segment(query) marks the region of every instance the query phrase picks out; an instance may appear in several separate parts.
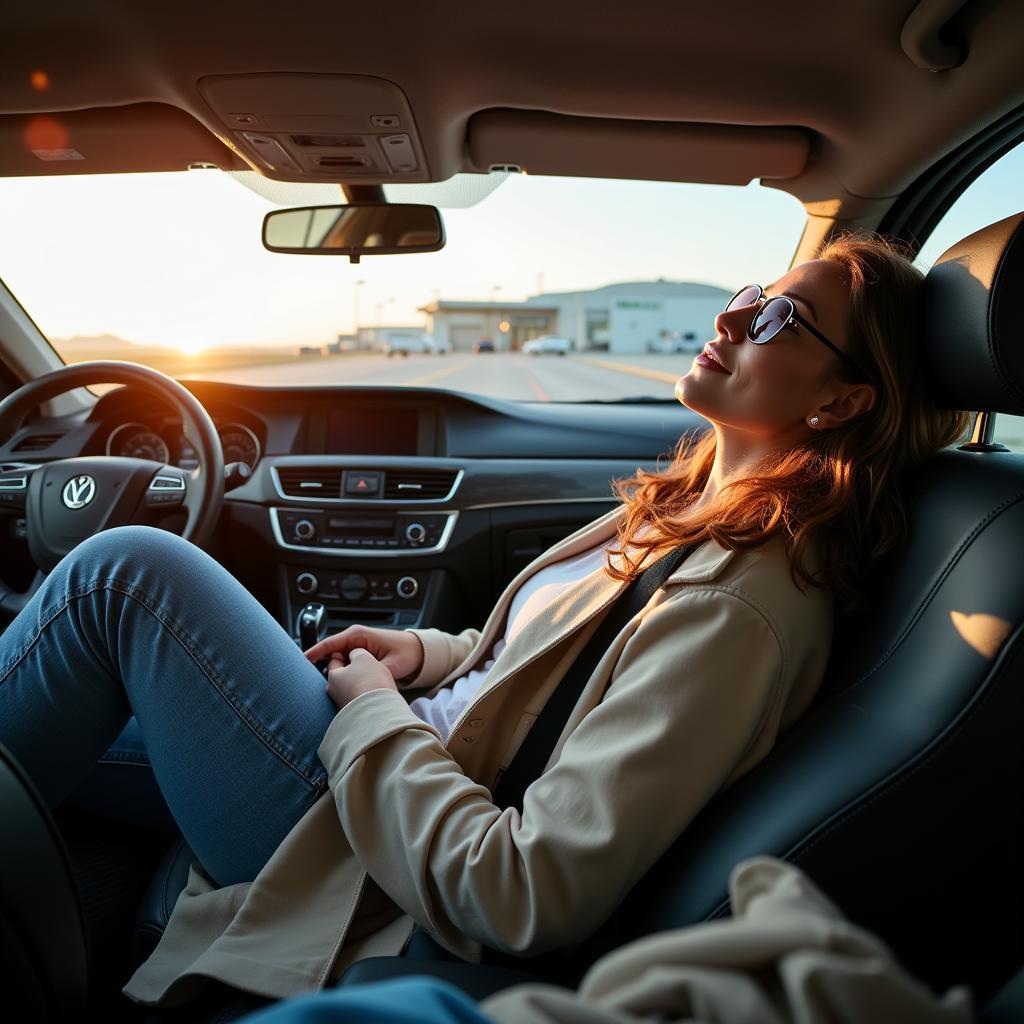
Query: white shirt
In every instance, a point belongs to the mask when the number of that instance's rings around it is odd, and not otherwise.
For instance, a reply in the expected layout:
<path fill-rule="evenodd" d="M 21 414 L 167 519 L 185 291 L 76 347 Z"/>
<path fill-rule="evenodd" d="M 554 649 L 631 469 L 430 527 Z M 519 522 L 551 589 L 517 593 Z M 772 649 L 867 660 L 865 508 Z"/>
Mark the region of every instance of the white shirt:
<path fill-rule="evenodd" d="M 619 537 L 613 536 L 610 540 L 569 559 L 558 561 L 533 574 L 516 592 L 509 607 L 505 635 L 496 641 L 489 658 L 481 668 L 474 669 L 432 697 L 421 697 L 410 702 L 410 709 L 420 718 L 437 729 L 444 741 L 448 738 L 451 728 L 482 685 L 498 657 L 505 648 L 525 626 L 563 593 L 585 577 L 602 569 L 606 562 L 606 549 L 617 545 Z"/>

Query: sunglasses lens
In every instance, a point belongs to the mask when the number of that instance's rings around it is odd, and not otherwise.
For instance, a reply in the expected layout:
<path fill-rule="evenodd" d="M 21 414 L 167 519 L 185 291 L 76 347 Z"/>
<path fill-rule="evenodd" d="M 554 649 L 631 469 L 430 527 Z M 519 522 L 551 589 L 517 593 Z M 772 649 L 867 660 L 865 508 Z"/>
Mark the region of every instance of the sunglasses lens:
<path fill-rule="evenodd" d="M 726 312 L 753 305 L 758 299 L 761 290 L 755 285 L 745 287 L 741 290 L 731 299 L 726 308 Z"/>
<path fill-rule="evenodd" d="M 769 341 L 782 329 L 792 316 L 793 308 L 791 301 L 784 297 L 778 296 L 766 302 L 754 317 L 748 330 L 748 336 L 755 344 L 763 344 Z"/>

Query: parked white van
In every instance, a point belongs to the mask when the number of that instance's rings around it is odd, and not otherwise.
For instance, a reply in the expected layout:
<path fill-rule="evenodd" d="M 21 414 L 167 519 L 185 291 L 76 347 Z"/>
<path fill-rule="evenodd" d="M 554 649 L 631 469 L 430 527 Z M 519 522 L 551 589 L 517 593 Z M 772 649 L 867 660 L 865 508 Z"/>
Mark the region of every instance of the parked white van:
<path fill-rule="evenodd" d="M 572 350 L 572 344 L 569 339 L 550 335 L 545 335 L 527 341 L 522 347 L 523 352 L 532 355 L 539 355 L 548 353 L 563 356 Z"/>

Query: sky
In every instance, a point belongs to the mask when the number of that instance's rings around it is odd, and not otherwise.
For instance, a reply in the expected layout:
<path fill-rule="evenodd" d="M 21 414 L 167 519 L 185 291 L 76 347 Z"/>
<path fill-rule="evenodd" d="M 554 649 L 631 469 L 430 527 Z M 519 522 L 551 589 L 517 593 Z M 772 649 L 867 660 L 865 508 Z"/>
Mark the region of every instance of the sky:
<path fill-rule="evenodd" d="M 357 306 L 361 324 L 423 324 L 419 307 L 435 299 L 519 301 L 537 292 L 587 289 L 619 281 L 669 279 L 709 283 L 733 290 L 750 281 L 768 282 L 786 271 L 803 226 L 803 210 L 792 196 L 770 189 L 512 175 L 474 208 L 442 210 L 448 242 L 439 253 L 365 257 L 358 266 L 343 258 L 268 253 L 260 242 L 262 217 L 277 206 L 219 170 L 176 173 L 0 179 L 0 276 L 49 338 L 110 333 L 130 341 L 195 349 L 220 344 L 322 344 L 352 329 Z"/>
<path fill-rule="evenodd" d="M 664 278 L 708 283 L 732 290 L 751 282 L 766 284 L 786 271 L 803 228 L 804 210 L 791 195 L 755 184 L 742 187 L 512 175 L 474 208 L 442 210 L 448 242 L 439 253 L 365 257 L 358 266 L 341 257 L 300 256 L 265 252 L 260 241 L 262 218 L 278 206 L 222 171 L 204 170 L 159 174 L 62 176 L 0 179 L 0 276 L 49 338 L 112 333 L 126 340 L 195 350 L 221 344 L 322 344 L 360 324 L 423 324 L 418 308 L 434 299 L 519 301 L 537 292 L 587 289 L 621 281 Z M 1019 147 L 996 163 L 966 192 L 926 244 L 918 262 L 925 268 L 948 246 L 968 232 L 1024 208 L 1024 147 Z"/>

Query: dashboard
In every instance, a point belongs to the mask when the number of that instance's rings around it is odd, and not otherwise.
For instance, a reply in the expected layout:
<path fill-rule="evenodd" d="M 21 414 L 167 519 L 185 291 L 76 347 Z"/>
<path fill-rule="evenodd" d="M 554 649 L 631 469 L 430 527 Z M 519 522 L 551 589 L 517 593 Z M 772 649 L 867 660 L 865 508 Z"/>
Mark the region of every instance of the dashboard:
<path fill-rule="evenodd" d="M 272 388 L 185 381 L 215 421 L 226 463 L 245 462 L 252 473 L 232 475 L 210 553 L 236 576 L 293 636 L 308 607 L 320 608 L 325 629 L 332 632 L 356 622 L 398 628 L 429 625 L 451 630 L 479 624 L 509 579 L 547 547 L 613 507 L 612 481 L 657 464 L 684 434 L 705 429 L 707 423 L 676 402 L 594 403 L 516 403 L 426 388 L 303 387 Z M 0 466 L 88 456 L 128 456 L 194 470 L 197 456 L 174 410 L 148 394 L 125 386 L 102 394 L 86 413 L 31 421 L 0 448 Z M 24 520 L 0 506 L 0 537 L 10 566 L 25 546 Z M 146 513 L 149 525 L 180 530 L 184 514 L 157 507 Z"/>

